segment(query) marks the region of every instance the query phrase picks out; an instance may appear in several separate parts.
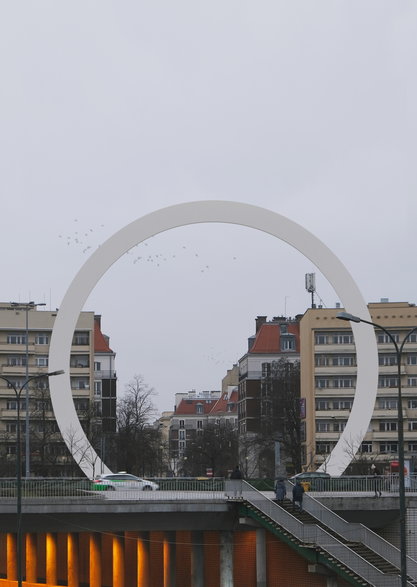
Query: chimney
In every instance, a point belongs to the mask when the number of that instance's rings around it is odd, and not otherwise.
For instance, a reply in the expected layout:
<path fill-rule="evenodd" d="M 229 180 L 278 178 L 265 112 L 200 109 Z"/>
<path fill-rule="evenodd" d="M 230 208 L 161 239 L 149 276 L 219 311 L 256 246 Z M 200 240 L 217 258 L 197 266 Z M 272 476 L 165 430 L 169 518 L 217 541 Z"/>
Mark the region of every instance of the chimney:
<path fill-rule="evenodd" d="M 263 324 L 265 324 L 267 320 L 267 316 L 257 316 L 256 321 L 256 332 L 257 334 Z"/>

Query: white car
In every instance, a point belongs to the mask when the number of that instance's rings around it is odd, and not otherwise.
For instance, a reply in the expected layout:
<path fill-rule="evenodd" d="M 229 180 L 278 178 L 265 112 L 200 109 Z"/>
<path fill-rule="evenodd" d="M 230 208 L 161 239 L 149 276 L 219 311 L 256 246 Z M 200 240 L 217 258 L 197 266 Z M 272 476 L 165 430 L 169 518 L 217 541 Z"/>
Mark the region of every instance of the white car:
<path fill-rule="evenodd" d="M 104 474 L 99 476 L 94 479 L 94 485 L 99 490 L 109 490 L 113 491 L 117 490 L 124 491 L 128 491 L 132 490 L 139 491 L 154 491 L 159 488 L 158 484 L 149 480 L 143 479 L 124 472 L 109 474 Z"/>

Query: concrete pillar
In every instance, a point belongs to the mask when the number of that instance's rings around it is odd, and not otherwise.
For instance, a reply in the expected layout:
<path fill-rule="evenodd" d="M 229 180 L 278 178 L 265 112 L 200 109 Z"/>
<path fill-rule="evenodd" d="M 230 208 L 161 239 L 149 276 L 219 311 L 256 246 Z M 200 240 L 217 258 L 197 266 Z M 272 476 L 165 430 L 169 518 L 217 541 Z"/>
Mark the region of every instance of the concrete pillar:
<path fill-rule="evenodd" d="M 90 578 L 89 583 L 89 587 L 101 587 L 102 579 L 101 556 L 101 538 L 99 533 L 91 533 L 89 542 L 90 550 L 89 574 Z"/>
<path fill-rule="evenodd" d="M 267 587 L 266 576 L 266 533 L 264 528 L 257 528 L 256 533 L 256 587 Z"/>
<path fill-rule="evenodd" d="M 58 581 L 57 580 L 57 537 L 55 533 L 46 533 L 45 537 L 46 541 L 46 584 L 56 586 Z"/>
<path fill-rule="evenodd" d="M 67 567 L 68 587 L 79 587 L 79 548 L 78 535 L 74 533 L 68 533 L 67 538 Z"/>
<path fill-rule="evenodd" d="M 138 534 L 137 545 L 137 583 L 138 587 L 151 587 L 150 582 L 150 553 L 149 532 L 142 532 Z"/>
<path fill-rule="evenodd" d="M 164 571 L 164 587 L 175 587 L 176 581 L 175 568 L 176 570 L 176 533 L 171 531 L 172 532 L 165 532 L 164 542 L 163 549 Z"/>
<path fill-rule="evenodd" d="M 192 534 L 191 564 L 191 587 L 204 587 L 204 535 L 202 531 L 193 531 Z"/>
<path fill-rule="evenodd" d="M 220 587 L 233 587 L 233 535 L 231 531 L 220 532 Z"/>
<path fill-rule="evenodd" d="M 17 538 L 15 534 L 8 533 L 6 542 L 7 556 L 7 579 L 11 581 L 17 581 Z"/>
<path fill-rule="evenodd" d="M 37 583 L 37 535 L 33 533 L 27 533 L 26 536 L 26 582 Z"/>
<path fill-rule="evenodd" d="M 113 535 L 112 544 L 113 563 L 112 568 L 113 574 L 113 587 L 124 587 L 125 583 L 125 575 L 124 552 L 124 537 L 117 535 Z"/>

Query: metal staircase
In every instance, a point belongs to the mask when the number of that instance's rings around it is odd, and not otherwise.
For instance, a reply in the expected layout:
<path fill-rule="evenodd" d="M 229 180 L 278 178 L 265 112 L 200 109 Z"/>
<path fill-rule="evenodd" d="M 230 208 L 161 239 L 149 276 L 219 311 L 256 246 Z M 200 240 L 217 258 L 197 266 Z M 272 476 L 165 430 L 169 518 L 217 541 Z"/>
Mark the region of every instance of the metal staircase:
<path fill-rule="evenodd" d="M 306 558 L 312 562 L 318 562 L 337 573 L 354 585 L 381 587 L 394 587 L 401 585 L 400 572 L 400 551 L 395 547 L 361 524 L 347 522 L 319 502 L 307 493 L 304 495 L 303 512 L 292 511 L 292 504 L 288 499 L 281 505 L 266 497 L 247 483 L 243 482 L 243 491 L 240 509 L 241 513 L 256 520 L 262 525 L 279 536 L 292 547 L 296 549 Z M 408 587 L 417 586 L 417 561 L 407 556 Z"/>

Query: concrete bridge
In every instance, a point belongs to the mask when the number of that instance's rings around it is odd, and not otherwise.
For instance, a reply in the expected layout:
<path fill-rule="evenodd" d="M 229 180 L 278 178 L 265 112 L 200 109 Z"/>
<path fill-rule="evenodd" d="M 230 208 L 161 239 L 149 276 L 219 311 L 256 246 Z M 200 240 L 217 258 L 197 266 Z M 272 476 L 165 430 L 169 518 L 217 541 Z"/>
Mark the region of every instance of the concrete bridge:
<path fill-rule="evenodd" d="M 399 584 L 399 551 L 389 543 L 394 542 L 398 533 L 398 499 L 391 495 L 376 500 L 370 493 L 330 495 L 322 493 L 305 494 L 305 513 L 293 512 L 289 500 L 281 507 L 272 501 L 273 494 L 259 492 L 243 481 L 242 496 L 231 497 L 228 489 L 208 491 L 160 491 L 140 494 L 90 493 L 74 496 L 24 497 L 20 533 L 22 537 L 22 574 L 26 580 L 25 587 L 44 585 L 78 587 L 218 587 L 323 586 L 369 585 L 393 587 Z M 18 542 L 16 532 L 16 505 L 14 496 L 0 498 L 0 586 L 16 586 L 18 577 Z M 411 557 L 408 562 L 409 585 L 417 584 L 417 564 Z M 413 521 L 417 496 L 407 496 L 409 521 Z M 374 527 L 380 534 L 387 530 L 393 540 L 385 540 L 364 527 L 358 521 Z M 409 549 L 415 549 L 411 522 L 409 528 Z M 349 522 L 334 514 L 333 509 L 340 514 Z"/>

